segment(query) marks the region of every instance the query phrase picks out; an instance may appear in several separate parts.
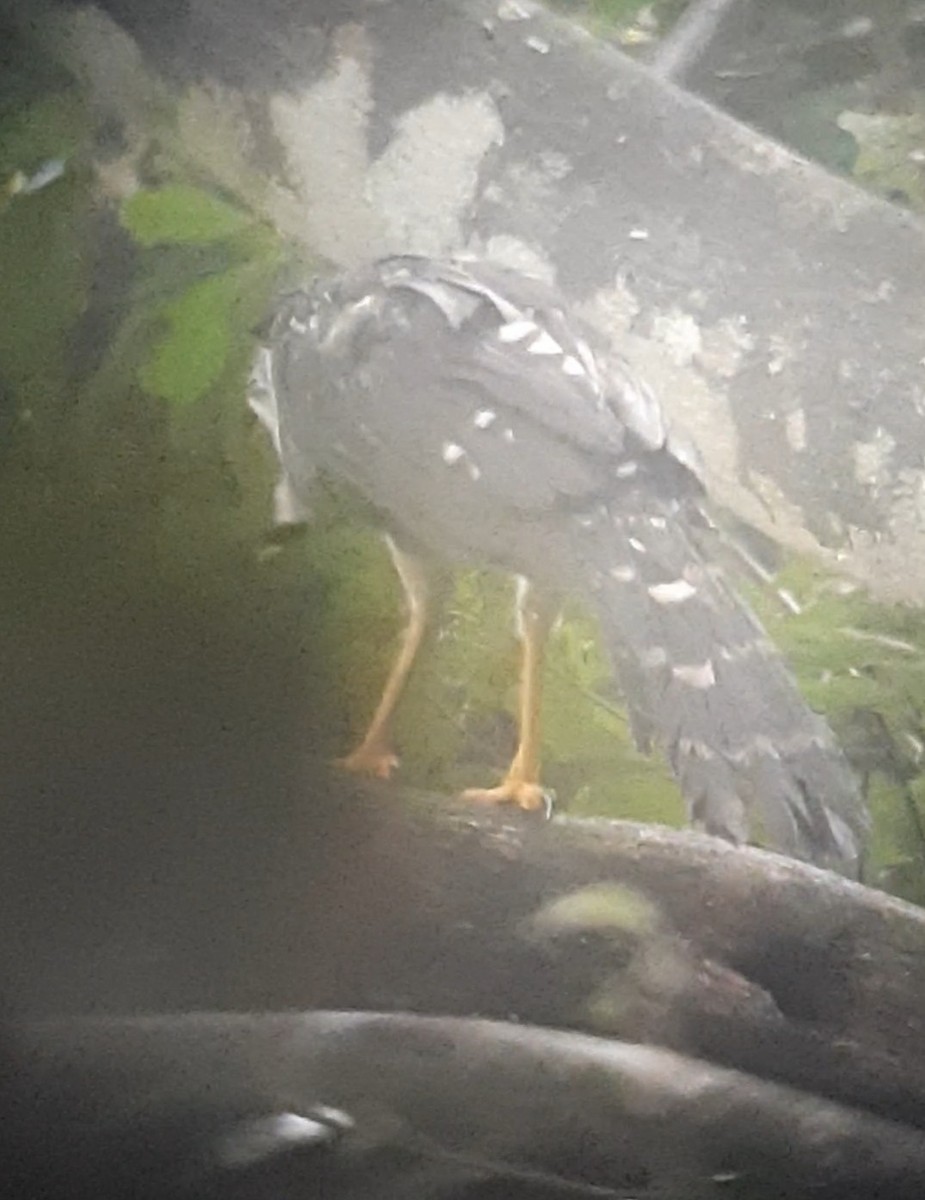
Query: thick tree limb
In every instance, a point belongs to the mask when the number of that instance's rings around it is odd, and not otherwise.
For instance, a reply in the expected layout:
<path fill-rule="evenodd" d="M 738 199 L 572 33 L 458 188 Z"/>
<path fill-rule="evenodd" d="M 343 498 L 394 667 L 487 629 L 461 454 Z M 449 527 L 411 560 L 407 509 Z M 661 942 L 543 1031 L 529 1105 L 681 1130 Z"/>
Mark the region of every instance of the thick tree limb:
<path fill-rule="evenodd" d="M 417 1010 L 491 1015 L 586 1028 L 659 1043 L 925 1127 L 925 1057 L 921 1051 L 920 999 L 925 983 L 925 921 L 920 911 L 831 875 L 773 855 L 733 848 L 711 838 L 619 823 L 562 821 L 549 825 L 424 807 L 407 824 L 406 809 L 374 807 L 364 827 L 381 853 L 352 864 L 357 874 L 338 904 L 354 912 L 355 961 L 367 983 L 355 976 L 364 1008 L 385 994 Z M 361 879 L 391 914 L 386 928 L 353 909 Z M 615 883 L 636 893 L 643 907 L 605 889 Z M 386 899 L 397 885 L 401 901 Z"/>
<path fill-rule="evenodd" d="M 925 1184 L 925 1134 L 658 1049 L 528 1027 L 467 1020 L 352 1013 L 317 1013 L 300 1016 L 198 1016 L 144 1020 L 52 1023 L 14 1031 L 10 1048 L 16 1068 L 5 1093 L 19 1098 L 5 1113 L 0 1145 L 5 1180 L 24 1178 L 29 1194 L 107 1197 L 125 1187 L 132 1196 L 221 1195 L 267 1195 L 262 1168 L 275 1170 L 273 1194 L 322 1194 L 335 1197 L 480 1194 L 479 1186 L 502 1185 L 504 1196 L 633 1196 L 685 1200 L 735 1195 L 782 1200 L 812 1195 L 828 1200 L 917 1198 Z M 276 1113 L 325 1114 L 339 1132 L 331 1144 L 299 1155 L 255 1141 L 254 1131 Z"/>
<path fill-rule="evenodd" d="M 488 1017 L 579 1029 L 659 1044 L 925 1129 L 925 1069 L 921 998 L 925 991 L 925 916 L 909 906 L 801 864 L 689 834 L 609 822 L 539 821 L 451 808 L 386 787 L 365 789 L 316 771 L 308 782 L 287 751 L 268 774 L 269 756 L 225 745 L 214 766 L 176 765 L 183 778 L 204 780 L 194 803 L 159 770 L 117 768 L 112 804 L 95 797 L 92 821 L 79 819 L 85 791 L 94 796 L 109 778 L 82 771 L 71 799 L 58 783 L 57 811 L 22 804 L 29 832 L 8 831 L 3 912 L 6 999 L 21 1011 L 143 1012 L 200 1009 L 358 1008 Z"/>

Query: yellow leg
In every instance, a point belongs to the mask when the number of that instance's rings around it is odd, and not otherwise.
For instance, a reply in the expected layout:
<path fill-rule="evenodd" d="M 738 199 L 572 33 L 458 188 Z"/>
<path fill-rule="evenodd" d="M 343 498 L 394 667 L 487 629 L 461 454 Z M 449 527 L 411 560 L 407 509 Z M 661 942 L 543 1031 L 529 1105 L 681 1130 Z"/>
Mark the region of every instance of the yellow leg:
<path fill-rule="evenodd" d="M 399 653 L 392 667 L 381 698 L 365 736 L 361 742 L 346 758 L 339 760 L 339 765 L 349 771 L 387 779 L 398 764 L 398 758 L 392 747 L 391 728 L 393 717 L 427 628 L 430 612 L 431 586 L 429 574 L 422 561 L 400 549 L 390 538 L 386 538 L 387 544 L 405 591 L 409 614 Z"/>
<path fill-rule="evenodd" d="M 541 596 L 523 579 L 518 590 L 519 633 L 522 647 L 522 658 L 519 703 L 519 745 L 506 775 L 498 787 L 487 789 L 469 789 L 461 795 L 464 800 L 477 803 L 508 803 L 529 810 L 549 807 L 550 797 L 540 783 L 541 741 L 541 720 L 543 673 L 547 637 L 559 606 L 548 596 Z"/>

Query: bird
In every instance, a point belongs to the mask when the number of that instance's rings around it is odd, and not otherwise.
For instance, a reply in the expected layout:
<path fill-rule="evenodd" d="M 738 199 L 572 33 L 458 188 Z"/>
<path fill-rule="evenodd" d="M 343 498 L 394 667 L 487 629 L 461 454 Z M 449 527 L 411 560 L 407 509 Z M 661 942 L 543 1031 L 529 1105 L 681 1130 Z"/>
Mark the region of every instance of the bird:
<path fill-rule="evenodd" d="M 545 642 L 565 596 L 575 596 L 595 614 L 640 747 L 661 749 L 678 781 L 692 825 L 738 844 L 753 840 L 792 857 L 855 874 L 871 822 L 855 776 L 826 721 L 806 704 L 786 662 L 710 553 L 703 529 L 714 527 L 697 457 L 669 424 L 654 394 L 601 334 L 583 320 L 550 283 L 485 259 L 397 255 L 319 278 L 277 299 L 253 360 L 247 400 L 274 445 L 280 468 L 274 494 L 274 519 L 281 527 L 307 520 L 320 479 L 361 500 L 366 518 L 383 532 L 407 598 L 408 617 L 399 652 L 365 737 L 341 763 L 347 770 L 387 778 L 398 764 L 391 740 L 392 719 L 431 618 L 435 563 L 497 569 L 517 577 L 518 632 L 522 646 L 518 749 L 500 785 L 463 793 L 466 800 L 539 809 L 548 803 L 541 777 L 540 703 Z"/>

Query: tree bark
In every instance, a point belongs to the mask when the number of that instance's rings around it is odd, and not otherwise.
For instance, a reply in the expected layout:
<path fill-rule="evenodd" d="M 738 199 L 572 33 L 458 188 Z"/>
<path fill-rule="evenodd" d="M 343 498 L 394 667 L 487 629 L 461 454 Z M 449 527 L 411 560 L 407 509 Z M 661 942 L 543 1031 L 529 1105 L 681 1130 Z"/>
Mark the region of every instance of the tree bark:
<path fill-rule="evenodd" d="M 61 1022 L 10 1031 L 15 1074 L 5 1075 L 6 1094 L 28 1097 L 6 1109 L 0 1147 L 5 1179 L 23 1183 L 29 1195 L 237 1196 L 322 1194 L 339 1198 L 501 1194 L 507 1197 L 630 1196 L 707 1200 L 741 1193 L 755 1200 L 796 1200 L 809 1194 L 828 1200 L 916 1200 L 925 1185 L 925 1134 L 655 1048 L 494 1022 L 353 1013 L 278 1016 L 203 1015 L 130 1021 Z M 326 1116 L 327 1143 L 298 1155 L 255 1136 L 275 1115 Z"/>
<path fill-rule="evenodd" d="M 307 774 L 285 747 L 277 757 L 222 744 L 201 760 L 123 768 L 118 756 L 55 786 L 54 800 L 26 801 L 10 821 L 4 852 L 4 997 L 14 1011 L 130 1014 L 197 1010 L 362 1009 L 510 1019 L 657 1044 L 925 1129 L 925 1066 L 921 998 L 925 991 L 925 915 L 900 901 L 796 862 L 689 833 L 603 821 L 535 820 L 506 812 L 475 812 L 385 786 L 365 788 L 316 768 Z"/>
<path fill-rule="evenodd" d="M 333 893 L 316 893 L 326 913 L 322 937 L 307 959 L 338 965 L 333 979 L 323 969 L 310 976 L 313 1004 L 489 1016 L 581 1029 L 662 1045 L 925 1128 L 925 1063 L 921 1035 L 921 997 L 925 992 L 925 918 L 919 909 L 794 861 L 687 832 L 605 821 L 554 820 L 551 824 L 425 802 L 395 805 L 374 790 L 345 797 L 343 783 L 323 784 L 324 807 L 350 808 L 352 818 L 324 842 L 324 854 L 350 867 L 338 876 Z M 363 829 L 364 847 L 348 847 L 357 827 Z M 348 938 L 350 954 L 338 954 Z"/>

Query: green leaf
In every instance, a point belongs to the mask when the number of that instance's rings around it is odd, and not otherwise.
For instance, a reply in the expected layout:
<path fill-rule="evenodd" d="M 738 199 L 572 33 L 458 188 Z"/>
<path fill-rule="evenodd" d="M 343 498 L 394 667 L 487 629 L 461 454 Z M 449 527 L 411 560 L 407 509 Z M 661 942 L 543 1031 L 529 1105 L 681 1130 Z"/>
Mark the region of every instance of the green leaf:
<path fill-rule="evenodd" d="M 122 204 L 120 214 L 122 225 L 144 247 L 173 243 L 206 243 L 228 239 L 251 223 L 249 215 L 204 191 L 186 184 L 171 184 L 160 188 L 139 190 Z"/>
<path fill-rule="evenodd" d="M 252 273 L 248 266 L 242 266 L 212 277 L 194 285 L 163 309 L 170 330 L 140 370 L 141 383 L 147 392 L 175 404 L 189 404 L 202 397 L 217 383 L 225 368 L 232 345 L 232 321 L 235 308 Z"/>

